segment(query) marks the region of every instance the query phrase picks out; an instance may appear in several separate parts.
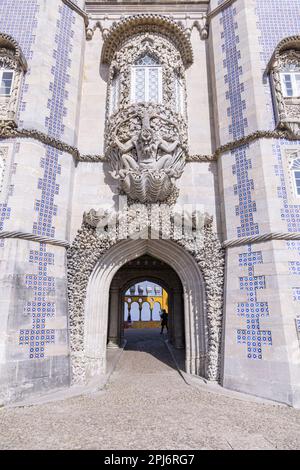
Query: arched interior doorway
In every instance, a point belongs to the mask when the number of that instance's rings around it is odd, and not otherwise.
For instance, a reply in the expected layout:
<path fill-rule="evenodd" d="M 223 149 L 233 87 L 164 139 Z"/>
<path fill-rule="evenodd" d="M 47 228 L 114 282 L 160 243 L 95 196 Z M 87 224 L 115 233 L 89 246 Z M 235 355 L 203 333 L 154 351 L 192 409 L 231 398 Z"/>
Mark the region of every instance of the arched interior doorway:
<path fill-rule="evenodd" d="M 124 332 L 124 310 L 125 294 L 131 287 L 148 280 L 161 286 L 166 293 L 168 298 L 169 328 L 168 334 L 170 342 L 178 349 L 184 348 L 185 344 L 184 317 L 183 287 L 179 277 L 172 267 L 167 263 L 148 254 L 145 254 L 126 263 L 118 270 L 111 283 L 110 290 L 109 313 L 107 340 L 108 347 L 119 347 L 122 343 Z M 127 296 L 127 301 L 132 299 L 140 304 L 145 300 L 151 302 L 153 306 L 157 297 L 149 295 L 144 296 L 142 292 L 133 292 L 138 295 Z M 140 310 L 140 317 L 137 323 L 145 323 L 141 321 L 141 308 Z M 150 321 L 152 315 L 150 313 Z M 145 324 L 141 325 L 145 328 Z"/>

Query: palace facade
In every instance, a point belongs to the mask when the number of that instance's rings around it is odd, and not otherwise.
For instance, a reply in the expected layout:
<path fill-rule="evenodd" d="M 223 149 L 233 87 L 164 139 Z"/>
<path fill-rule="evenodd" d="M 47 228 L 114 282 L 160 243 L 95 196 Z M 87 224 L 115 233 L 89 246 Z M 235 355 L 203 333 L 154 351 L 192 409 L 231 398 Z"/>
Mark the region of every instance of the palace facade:
<path fill-rule="evenodd" d="M 300 0 L 192 0 L 186 1 L 0 0 L 0 404 L 17 403 L 28 397 L 81 384 L 83 389 L 106 373 L 107 347 L 121 347 L 124 323 L 124 301 L 128 302 L 130 287 L 146 280 L 158 284 L 167 295 L 170 324 L 168 341 L 185 352 L 185 371 L 234 390 L 300 407 Z"/>

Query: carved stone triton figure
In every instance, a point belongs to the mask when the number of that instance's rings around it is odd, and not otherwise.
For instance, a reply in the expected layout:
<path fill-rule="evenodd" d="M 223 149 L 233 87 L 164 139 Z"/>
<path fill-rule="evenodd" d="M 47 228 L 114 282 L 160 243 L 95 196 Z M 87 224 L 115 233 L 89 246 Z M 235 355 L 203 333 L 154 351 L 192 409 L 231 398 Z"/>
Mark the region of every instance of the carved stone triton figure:
<path fill-rule="evenodd" d="M 146 109 L 142 119 L 142 128 L 140 132 L 124 143 L 121 143 L 117 136 L 117 129 L 115 132 L 114 137 L 114 141 L 122 155 L 121 158 L 124 166 L 125 167 L 119 170 L 119 177 L 125 178 L 128 171 L 153 170 L 160 170 L 164 169 L 166 174 L 170 176 L 174 176 L 174 171 L 171 167 L 174 157 L 173 152 L 176 150 L 180 143 L 178 139 L 170 143 L 160 137 L 150 126 L 150 119 L 157 116 L 150 114 Z M 136 160 L 129 152 L 135 150 L 137 158 Z M 111 172 L 113 176 L 118 178 L 116 171 Z M 159 154 L 160 149 L 165 154 Z"/>
<path fill-rule="evenodd" d="M 123 119 L 111 130 L 110 143 L 107 154 L 110 161 L 111 168 L 110 173 L 113 178 L 120 180 L 120 189 L 132 199 L 141 202 L 151 202 L 164 201 L 176 190 L 175 182 L 182 174 L 185 164 L 185 147 L 177 121 L 165 115 L 158 106 L 144 104 L 129 108 Z"/>
<path fill-rule="evenodd" d="M 124 144 L 122 144 L 116 136 L 115 141 L 119 148 L 122 154 L 122 160 L 124 164 L 124 169 L 119 172 L 120 176 L 126 177 L 127 171 L 134 170 L 134 171 L 143 170 L 159 170 L 164 169 L 166 173 L 172 176 L 172 169 L 170 168 L 173 158 L 172 152 L 179 146 L 179 140 L 169 143 L 158 136 L 150 129 L 142 129 L 140 133 Z M 134 149 L 136 150 L 137 160 L 135 160 L 128 152 Z M 163 155 L 158 154 L 159 149 L 167 153 Z"/>

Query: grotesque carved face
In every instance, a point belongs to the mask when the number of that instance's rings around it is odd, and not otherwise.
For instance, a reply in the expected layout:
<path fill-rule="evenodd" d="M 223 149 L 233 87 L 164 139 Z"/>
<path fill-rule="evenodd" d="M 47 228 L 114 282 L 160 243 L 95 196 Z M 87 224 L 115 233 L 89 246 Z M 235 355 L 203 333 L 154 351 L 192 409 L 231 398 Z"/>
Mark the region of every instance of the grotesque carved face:
<path fill-rule="evenodd" d="M 140 137 L 144 144 L 149 145 L 152 140 L 153 136 L 153 131 L 150 129 L 145 128 L 141 130 Z"/>

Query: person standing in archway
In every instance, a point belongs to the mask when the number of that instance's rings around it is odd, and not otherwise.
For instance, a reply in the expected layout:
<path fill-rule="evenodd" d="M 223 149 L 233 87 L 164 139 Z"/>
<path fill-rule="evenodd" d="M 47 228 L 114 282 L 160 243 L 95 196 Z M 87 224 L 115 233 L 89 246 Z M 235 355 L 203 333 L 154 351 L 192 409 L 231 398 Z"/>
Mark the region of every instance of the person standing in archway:
<path fill-rule="evenodd" d="M 168 332 L 168 314 L 165 309 L 163 309 L 161 315 L 160 313 L 161 321 L 161 330 L 160 334 L 163 334 L 164 328 L 165 326 Z"/>

